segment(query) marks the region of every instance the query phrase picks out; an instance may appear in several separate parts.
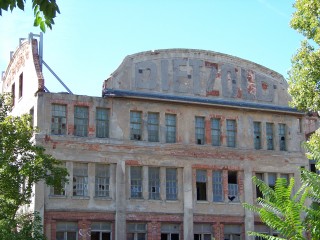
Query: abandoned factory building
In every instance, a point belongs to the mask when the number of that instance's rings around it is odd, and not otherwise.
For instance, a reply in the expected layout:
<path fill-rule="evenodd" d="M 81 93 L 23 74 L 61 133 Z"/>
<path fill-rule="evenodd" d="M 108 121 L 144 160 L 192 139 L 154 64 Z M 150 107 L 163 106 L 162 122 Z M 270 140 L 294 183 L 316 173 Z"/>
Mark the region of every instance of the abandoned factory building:
<path fill-rule="evenodd" d="M 34 142 L 45 147 L 47 152 L 63 162 L 69 173 L 69 182 L 64 185 L 63 192 L 50 188 L 40 181 L 34 188 L 34 197 L 30 209 L 39 211 L 43 219 L 44 231 L 49 240 L 79 240 L 83 239 L 102 240 L 202 240 L 221 239 L 229 240 L 250 239 L 247 230 L 276 234 L 262 224 L 257 216 L 243 208 L 242 202 L 254 204 L 259 193 L 251 181 L 255 175 L 272 187 L 278 177 L 289 178 L 293 176 L 298 184 L 300 180 L 299 167 L 310 168 L 301 145 L 309 133 L 318 127 L 318 117 L 304 114 L 288 106 L 290 99 L 287 82 L 279 73 L 252 62 L 232 56 L 211 51 L 188 49 L 171 49 L 142 52 L 127 56 L 120 65 L 103 84 L 101 97 L 95 97 L 65 93 L 51 93 L 46 88 L 42 69 L 43 65 L 41 40 L 31 34 L 28 40 L 22 41 L 11 57 L 8 67 L 2 75 L 2 92 L 11 92 L 14 97 L 12 115 L 32 114 L 33 120 L 39 131 L 34 137 Z"/>

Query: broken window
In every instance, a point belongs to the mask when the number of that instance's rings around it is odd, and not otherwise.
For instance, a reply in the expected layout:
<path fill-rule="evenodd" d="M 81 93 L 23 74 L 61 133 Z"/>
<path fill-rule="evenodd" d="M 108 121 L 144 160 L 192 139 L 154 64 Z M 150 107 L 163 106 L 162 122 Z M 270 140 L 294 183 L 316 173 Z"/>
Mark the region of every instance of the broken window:
<path fill-rule="evenodd" d="M 194 224 L 194 240 L 211 240 L 213 235 L 212 225 L 210 224 Z"/>
<path fill-rule="evenodd" d="M 266 123 L 266 127 L 267 143 L 267 150 L 273 150 L 274 148 L 273 132 L 274 130 L 272 129 L 274 129 L 273 125 L 274 127 L 273 123 Z"/>
<path fill-rule="evenodd" d="M 261 123 L 259 122 L 254 122 L 254 148 L 257 149 L 261 149 Z"/>
<path fill-rule="evenodd" d="M 101 138 L 108 138 L 109 136 L 109 109 L 97 108 L 96 111 L 96 137 Z"/>
<path fill-rule="evenodd" d="M 174 114 L 165 114 L 166 130 L 166 143 L 175 143 L 176 141 L 176 115 Z"/>
<path fill-rule="evenodd" d="M 205 142 L 205 118 L 203 117 L 195 117 L 195 136 L 196 144 L 203 145 Z"/>
<path fill-rule="evenodd" d="M 88 165 L 85 163 L 73 163 L 73 196 L 88 196 Z"/>
<path fill-rule="evenodd" d="M 96 164 L 96 168 L 95 169 L 96 173 L 95 180 L 95 196 L 98 197 L 109 197 L 109 191 L 110 173 L 110 166 L 105 164 Z"/>
<path fill-rule="evenodd" d="M 78 223 L 76 222 L 58 222 L 56 225 L 56 239 L 59 240 L 77 240 L 78 227 Z"/>
<path fill-rule="evenodd" d="M 149 199 L 160 199 L 160 168 L 156 167 L 151 167 L 148 169 L 149 181 Z"/>
<path fill-rule="evenodd" d="M 91 240 L 111 240 L 111 223 L 105 222 L 93 222 L 91 225 Z"/>
<path fill-rule="evenodd" d="M 142 167 L 136 166 L 137 167 L 132 166 L 130 169 L 131 187 L 131 198 L 142 198 Z"/>
<path fill-rule="evenodd" d="M 19 100 L 23 95 L 23 73 L 21 73 L 19 77 Z"/>
<path fill-rule="evenodd" d="M 131 111 L 130 114 L 130 139 L 133 140 L 142 140 L 142 113 L 140 112 L 135 111 Z"/>
<path fill-rule="evenodd" d="M 66 126 L 66 105 L 52 104 L 52 108 L 51 113 L 52 114 L 51 121 L 51 134 L 56 135 L 65 135 L 67 127 Z"/>
<path fill-rule="evenodd" d="M 75 136 L 86 137 L 88 136 L 88 130 L 89 114 L 88 107 L 76 106 L 75 105 L 74 120 L 74 134 Z"/>
<path fill-rule="evenodd" d="M 279 124 L 279 139 L 280 151 L 286 151 L 286 125 L 284 124 Z"/>
<path fill-rule="evenodd" d="M 161 240 L 177 240 L 181 239 L 179 237 L 180 230 L 179 232 L 179 225 L 177 224 L 162 224 L 161 227 Z"/>
<path fill-rule="evenodd" d="M 227 127 L 227 146 L 230 147 L 235 147 L 236 145 L 236 121 L 234 120 L 228 120 L 226 121 Z"/>
<path fill-rule="evenodd" d="M 158 142 L 159 140 L 159 113 L 148 113 L 148 141 L 153 142 Z"/>
<path fill-rule="evenodd" d="M 221 131 L 220 128 L 220 119 L 211 119 L 211 129 L 212 145 L 215 146 L 219 146 L 221 145 L 220 140 Z"/>
<path fill-rule="evenodd" d="M 229 201 L 234 202 L 239 201 L 238 191 L 238 187 L 237 172 L 231 171 L 229 171 L 228 174 L 228 197 Z"/>
<path fill-rule="evenodd" d="M 147 240 L 147 228 L 145 223 L 129 223 L 127 227 L 127 240 Z"/>
<path fill-rule="evenodd" d="M 222 202 L 223 200 L 223 187 L 222 176 L 222 172 L 220 171 L 213 171 L 212 175 L 212 179 L 213 195 L 213 202 Z"/>
<path fill-rule="evenodd" d="M 177 169 L 171 168 L 167 168 L 166 171 L 166 199 L 169 200 L 176 200 L 177 198 Z"/>
<path fill-rule="evenodd" d="M 60 180 L 59 185 L 60 186 L 56 187 L 51 186 L 50 189 L 50 195 L 57 196 L 64 196 L 65 194 L 65 182 L 61 181 Z M 64 167 L 67 165 L 64 163 L 63 162 L 62 167 Z"/>
<path fill-rule="evenodd" d="M 207 200 L 207 191 L 206 187 L 207 181 L 207 171 L 205 170 L 197 170 L 196 173 L 196 184 L 197 196 L 197 200 Z"/>

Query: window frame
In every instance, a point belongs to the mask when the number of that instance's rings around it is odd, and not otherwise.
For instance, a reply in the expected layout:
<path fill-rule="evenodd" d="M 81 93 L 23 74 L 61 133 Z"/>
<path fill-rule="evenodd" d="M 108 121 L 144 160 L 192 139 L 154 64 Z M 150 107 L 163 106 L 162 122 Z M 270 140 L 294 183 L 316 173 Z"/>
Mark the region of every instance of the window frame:
<path fill-rule="evenodd" d="M 207 170 L 201 169 L 197 169 L 196 172 L 196 200 L 199 201 L 206 201 L 208 200 L 207 191 L 207 185 L 208 185 L 207 181 L 208 179 L 207 174 Z"/>
<path fill-rule="evenodd" d="M 110 109 L 106 108 L 96 108 L 96 137 L 99 138 L 109 138 L 109 134 L 110 114 Z"/>
<path fill-rule="evenodd" d="M 175 168 L 166 168 L 166 200 L 177 200 L 178 198 L 178 170 Z M 170 171 L 174 171 L 176 173 L 172 174 L 170 173 Z M 175 178 L 174 176 L 175 174 Z"/>
<path fill-rule="evenodd" d="M 134 140 L 138 141 L 142 140 L 142 112 L 140 111 L 130 111 L 130 140 Z"/>
<path fill-rule="evenodd" d="M 212 173 L 212 195 L 213 193 L 212 200 L 214 202 L 223 202 L 224 200 L 223 182 L 223 175 L 221 170 L 213 170 Z M 218 175 L 220 176 L 215 176 Z"/>
<path fill-rule="evenodd" d="M 231 147 L 235 148 L 236 147 L 237 129 L 237 125 L 236 120 L 232 119 L 227 119 L 226 122 L 226 133 L 227 143 L 227 147 Z"/>
<path fill-rule="evenodd" d="M 73 191 L 72 196 L 75 197 L 88 197 L 88 163 L 73 163 Z"/>
<path fill-rule="evenodd" d="M 149 167 L 148 170 L 148 180 L 149 198 L 151 200 L 160 200 L 160 168 L 158 167 Z"/>
<path fill-rule="evenodd" d="M 89 107 L 87 106 L 74 106 L 74 135 L 80 137 L 87 137 L 88 135 L 89 117 Z"/>
<path fill-rule="evenodd" d="M 59 104 L 53 103 L 51 106 L 51 134 L 54 135 L 66 135 L 67 133 L 67 105 L 63 104 Z M 57 114 L 60 113 L 62 114 Z"/>
<path fill-rule="evenodd" d="M 261 133 L 261 122 L 254 121 L 253 123 L 254 133 L 254 147 L 257 151 L 258 150 L 262 148 Z"/>
<path fill-rule="evenodd" d="M 130 169 L 130 198 L 135 199 L 142 199 L 143 197 L 143 182 L 142 171 L 142 167 L 140 166 L 131 166 Z M 134 172 L 135 171 L 137 172 Z"/>
<path fill-rule="evenodd" d="M 211 121 L 211 138 L 212 146 L 221 146 L 221 120 L 218 118 L 212 118 Z"/>
<path fill-rule="evenodd" d="M 205 143 L 205 117 L 199 116 L 195 116 L 195 140 L 196 144 L 200 145 L 204 145 Z"/>
<path fill-rule="evenodd" d="M 272 123 L 267 122 L 266 124 L 266 128 L 267 142 L 267 150 L 274 150 L 274 124 Z"/>
<path fill-rule="evenodd" d="M 286 132 L 286 124 L 280 123 L 278 125 L 279 142 L 279 150 L 282 151 L 286 151 L 287 149 Z"/>
<path fill-rule="evenodd" d="M 148 112 L 147 123 L 148 141 L 151 142 L 159 142 L 159 113 L 155 112 Z"/>
<path fill-rule="evenodd" d="M 176 143 L 177 125 L 177 119 L 176 114 L 167 114 L 166 112 L 165 116 L 166 132 L 166 143 Z"/>
<path fill-rule="evenodd" d="M 95 197 L 98 198 L 104 198 L 102 197 L 109 198 L 110 196 L 110 165 L 97 163 L 96 165 L 95 163 Z"/>

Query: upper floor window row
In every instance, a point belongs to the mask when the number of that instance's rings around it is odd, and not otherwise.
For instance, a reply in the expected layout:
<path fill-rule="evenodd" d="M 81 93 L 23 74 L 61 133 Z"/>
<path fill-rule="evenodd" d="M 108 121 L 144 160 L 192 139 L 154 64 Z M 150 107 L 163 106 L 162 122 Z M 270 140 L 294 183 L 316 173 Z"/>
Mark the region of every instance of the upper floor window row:
<path fill-rule="evenodd" d="M 150 142 L 160 142 L 173 143 L 177 142 L 177 114 L 165 113 L 164 116 L 158 112 L 147 112 L 144 116 L 142 111 L 130 111 L 130 140 L 146 140 Z M 234 148 L 238 146 L 238 128 L 240 127 L 236 119 L 228 119 L 224 120 L 219 118 L 212 118 L 208 120 L 203 116 L 195 116 L 194 121 L 194 142 L 199 145 L 210 144 L 213 146 L 225 146 Z M 283 123 L 278 124 L 267 122 L 266 123 L 255 121 L 252 123 L 253 149 L 262 149 L 273 150 L 277 149 L 283 151 L 287 151 L 287 125 Z M 57 104 L 52 104 L 51 117 L 51 134 L 58 135 L 63 135 L 67 134 L 67 105 Z M 85 106 L 75 106 L 73 120 L 74 120 L 73 129 L 74 136 L 87 137 L 89 129 L 89 107 Z M 98 138 L 109 138 L 110 124 L 110 109 L 104 108 L 96 108 L 95 115 L 95 136 Z"/>

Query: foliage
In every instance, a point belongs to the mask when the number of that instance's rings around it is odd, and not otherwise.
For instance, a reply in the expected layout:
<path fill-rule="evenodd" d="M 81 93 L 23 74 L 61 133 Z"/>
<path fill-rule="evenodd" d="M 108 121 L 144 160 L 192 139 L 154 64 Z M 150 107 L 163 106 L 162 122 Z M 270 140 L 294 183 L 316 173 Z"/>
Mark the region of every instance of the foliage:
<path fill-rule="evenodd" d="M 9 221 L 7 220 L 1 219 L 0 222 L 0 232 L 1 240 L 10 240 L 14 239 L 17 240 L 27 240 L 25 239 L 32 240 L 44 240 L 46 239 L 43 233 L 42 229 L 41 218 L 38 213 L 24 213 L 26 214 L 21 214 L 15 219 Z M 14 226 L 16 227 L 11 227 Z"/>
<path fill-rule="evenodd" d="M 254 212 L 258 213 L 262 221 L 269 227 L 278 231 L 282 237 L 274 237 L 266 234 L 262 234 L 251 232 L 250 235 L 263 237 L 266 239 L 281 239 L 300 240 L 305 239 L 304 236 L 307 231 L 308 224 L 305 224 L 305 219 L 301 217 L 303 212 L 306 212 L 307 207 L 305 205 L 307 197 L 309 194 L 309 187 L 304 186 L 295 194 L 293 193 L 294 187 L 294 179 L 290 178 L 289 186 L 285 178 L 277 178 L 274 190 L 261 180 L 253 176 L 253 181 L 262 193 L 264 197 L 256 199 L 259 206 L 257 206 L 244 203 L 244 207 Z"/>
<path fill-rule="evenodd" d="M 0 222 L 3 226 L 7 225 L 13 227 L 12 222 L 16 224 L 27 221 L 25 217 L 19 215 L 18 211 L 21 207 L 31 203 L 32 192 L 34 184 L 40 181 L 44 181 L 47 185 L 61 188 L 61 181 L 67 182 L 67 170 L 61 166 L 61 162 L 55 159 L 50 155 L 46 154 L 44 148 L 36 145 L 31 140 L 36 130 L 31 124 L 31 117 L 27 115 L 19 117 L 10 116 L 9 114 L 11 107 L 8 95 L 0 95 L 0 210 Z M 0 239 L 4 239 L 1 234 Z M 2 229 L 1 224 L 0 229 Z"/>
<path fill-rule="evenodd" d="M 58 5 L 56 4 L 56 0 L 32 0 L 32 7 L 34 11 L 34 26 L 39 26 L 43 33 L 44 32 L 46 31 L 46 27 L 49 27 L 51 30 L 54 23 L 54 17 L 55 19 L 57 13 L 61 13 L 60 12 Z M 2 10 L 8 11 L 9 8 L 11 12 L 17 7 L 22 10 L 24 10 L 26 0 L 0 0 L 0 15 L 2 15 Z"/>
<path fill-rule="evenodd" d="M 289 73 L 289 93 L 293 96 L 292 105 L 301 110 L 310 111 L 320 111 L 320 52 L 319 48 L 320 40 L 320 1 L 316 0 L 296 0 L 294 6 L 296 9 L 291 21 L 291 27 L 303 34 L 307 38 L 301 42 L 301 46 L 293 57 L 292 60 L 292 67 Z"/>

